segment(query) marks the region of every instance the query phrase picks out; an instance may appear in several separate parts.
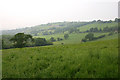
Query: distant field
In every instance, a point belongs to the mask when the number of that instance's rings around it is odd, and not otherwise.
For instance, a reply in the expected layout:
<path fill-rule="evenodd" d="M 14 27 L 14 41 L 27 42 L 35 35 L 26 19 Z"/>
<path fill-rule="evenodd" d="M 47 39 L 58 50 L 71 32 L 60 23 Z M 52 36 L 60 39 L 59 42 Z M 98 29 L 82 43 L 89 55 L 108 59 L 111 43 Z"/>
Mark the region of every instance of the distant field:
<path fill-rule="evenodd" d="M 64 38 L 64 34 L 60 34 L 48 35 L 35 36 L 34 38 L 38 38 L 38 37 L 47 39 L 48 40 L 52 37 L 54 37 L 56 40 L 59 36 L 59 38 L 63 38 L 65 40 L 61 41 L 57 41 L 53 43 L 55 44 L 59 44 L 63 43 L 68 44 L 74 44 L 81 43 L 81 41 L 85 36 L 85 35 L 89 33 L 71 33 L 73 34 L 69 34 L 69 37 L 66 41 Z M 104 34 L 107 35 L 109 33 L 94 33 L 94 37 L 95 35 L 96 37 Z"/>
<path fill-rule="evenodd" d="M 118 40 L 116 39 L 112 39 L 110 40 L 98 41 L 82 43 L 80 44 L 71 44 L 51 46 L 27 48 L 23 48 L 19 49 L 20 48 L 13 49 L 3 50 L 3 58 L 2 62 L 3 72 L 2 74 L 3 78 L 72 78 L 70 77 L 75 78 L 117 78 L 118 76 Z"/>

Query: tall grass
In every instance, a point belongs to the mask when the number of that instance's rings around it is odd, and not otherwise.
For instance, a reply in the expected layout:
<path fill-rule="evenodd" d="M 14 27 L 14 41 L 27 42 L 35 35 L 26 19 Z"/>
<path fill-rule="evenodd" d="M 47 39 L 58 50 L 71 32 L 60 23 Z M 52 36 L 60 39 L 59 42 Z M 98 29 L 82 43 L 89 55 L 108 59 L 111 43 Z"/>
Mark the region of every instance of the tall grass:
<path fill-rule="evenodd" d="M 72 44 L 60 45 L 44 47 L 23 48 L 19 49 L 20 48 L 13 49 L 3 50 L 3 58 L 2 62 L 3 72 L 3 78 L 114 78 L 118 77 L 118 43 L 117 39 L 112 39 L 114 40 L 99 41 L 93 42 L 89 42 L 78 44 Z"/>

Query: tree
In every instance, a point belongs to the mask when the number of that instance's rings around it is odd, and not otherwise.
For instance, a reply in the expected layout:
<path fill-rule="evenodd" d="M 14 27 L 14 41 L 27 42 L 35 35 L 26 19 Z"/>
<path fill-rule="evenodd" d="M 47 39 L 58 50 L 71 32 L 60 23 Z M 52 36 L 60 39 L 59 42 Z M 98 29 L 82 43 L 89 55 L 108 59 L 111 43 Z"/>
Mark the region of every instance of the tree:
<path fill-rule="evenodd" d="M 88 33 L 85 37 L 85 39 L 88 39 L 90 41 L 94 39 L 94 34 L 92 33 Z"/>
<path fill-rule="evenodd" d="M 64 37 L 66 39 L 68 39 L 69 35 L 67 34 L 65 34 Z"/>
<path fill-rule="evenodd" d="M 47 44 L 47 42 L 45 38 L 36 38 L 35 41 L 35 46 L 43 46 Z"/>
<path fill-rule="evenodd" d="M 33 39 L 31 35 L 22 33 L 17 33 L 14 37 L 9 40 L 12 41 L 14 43 L 14 47 L 19 48 L 25 47 L 28 41 L 29 40 L 33 41 Z"/>
<path fill-rule="evenodd" d="M 64 40 L 63 39 L 58 37 L 57 40 L 58 41 Z"/>
<path fill-rule="evenodd" d="M 55 42 L 57 40 L 53 37 L 51 37 L 50 40 L 51 42 Z"/>

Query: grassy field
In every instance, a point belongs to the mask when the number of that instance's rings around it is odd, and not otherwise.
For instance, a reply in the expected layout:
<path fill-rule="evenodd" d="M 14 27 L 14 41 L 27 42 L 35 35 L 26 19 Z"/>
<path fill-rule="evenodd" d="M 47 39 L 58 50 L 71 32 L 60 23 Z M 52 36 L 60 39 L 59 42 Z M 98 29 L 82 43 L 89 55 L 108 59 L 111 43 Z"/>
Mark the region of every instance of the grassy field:
<path fill-rule="evenodd" d="M 24 48 L 18 49 L 20 48 L 13 49 L 3 50 L 3 58 L 2 62 L 3 72 L 3 78 L 114 78 L 118 77 L 118 40 L 116 39 L 112 39 L 110 40 L 96 41 L 83 43 L 77 44 L 70 44 L 51 46 L 36 47 L 28 48 Z"/>
<path fill-rule="evenodd" d="M 106 36 L 97 40 L 93 41 L 83 42 L 80 41 L 85 37 L 85 35 L 89 33 L 75 33 L 69 34 L 69 38 L 65 40 L 64 38 L 64 34 L 62 33 L 57 34 L 47 35 L 34 36 L 34 38 L 38 38 L 38 37 L 47 39 L 48 40 L 52 37 L 54 37 L 56 40 L 58 37 L 64 39 L 61 41 L 57 41 L 52 43 L 55 45 L 46 46 L 32 47 L 21 48 L 7 49 L 2 50 L 2 77 L 5 78 L 117 78 L 118 76 L 118 34 L 114 34 L 110 36 L 107 35 L 110 33 L 94 33 L 94 36 L 97 37 L 105 34 Z M 89 24 L 81 27 L 77 27 L 81 30 L 79 31 L 85 31 L 91 28 L 93 28 L 97 27 L 98 29 L 106 27 L 113 27 L 117 26 L 117 23 L 113 22 L 114 23 L 103 23 L 105 24 L 97 23 Z M 44 29 L 50 28 L 48 27 L 50 26 L 43 28 Z M 60 43 L 64 43 L 63 45 Z"/>
<path fill-rule="evenodd" d="M 85 36 L 85 35 L 89 33 L 75 33 L 69 34 L 69 37 L 66 41 L 64 38 L 64 34 L 62 33 L 60 34 L 47 35 L 35 36 L 34 37 L 34 38 L 38 38 L 38 37 L 47 39 L 48 40 L 52 37 L 54 37 L 56 40 L 59 36 L 59 38 L 63 38 L 65 40 L 59 41 L 54 42 L 55 45 L 62 44 L 60 43 L 69 44 L 76 44 L 81 43 L 81 41 Z M 94 33 L 94 36 L 97 37 L 101 35 L 105 35 L 103 34 L 107 35 L 109 33 Z M 112 38 L 116 38 L 117 35 L 117 33 L 115 37 Z M 111 38 L 111 36 L 106 38 L 109 38 L 107 39 Z M 105 37 L 104 39 L 106 39 Z"/>

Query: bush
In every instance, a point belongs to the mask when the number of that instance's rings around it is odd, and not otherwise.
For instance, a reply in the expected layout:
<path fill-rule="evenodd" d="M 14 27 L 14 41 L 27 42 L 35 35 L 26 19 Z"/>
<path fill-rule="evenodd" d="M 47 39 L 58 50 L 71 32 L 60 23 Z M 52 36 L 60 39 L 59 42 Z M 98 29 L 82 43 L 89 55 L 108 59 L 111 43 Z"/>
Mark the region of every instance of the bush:
<path fill-rule="evenodd" d="M 85 37 L 86 41 L 88 39 L 90 41 L 94 39 L 94 34 L 92 33 L 88 33 Z"/>
<path fill-rule="evenodd" d="M 57 40 L 53 37 L 51 37 L 50 40 L 51 42 L 55 42 Z"/>
<path fill-rule="evenodd" d="M 113 35 L 113 32 L 110 32 L 108 35 L 108 36 Z"/>
<path fill-rule="evenodd" d="M 67 34 L 65 34 L 64 37 L 66 39 L 68 39 L 69 35 Z"/>
<path fill-rule="evenodd" d="M 63 39 L 58 37 L 57 40 L 58 41 L 62 41 Z"/>

